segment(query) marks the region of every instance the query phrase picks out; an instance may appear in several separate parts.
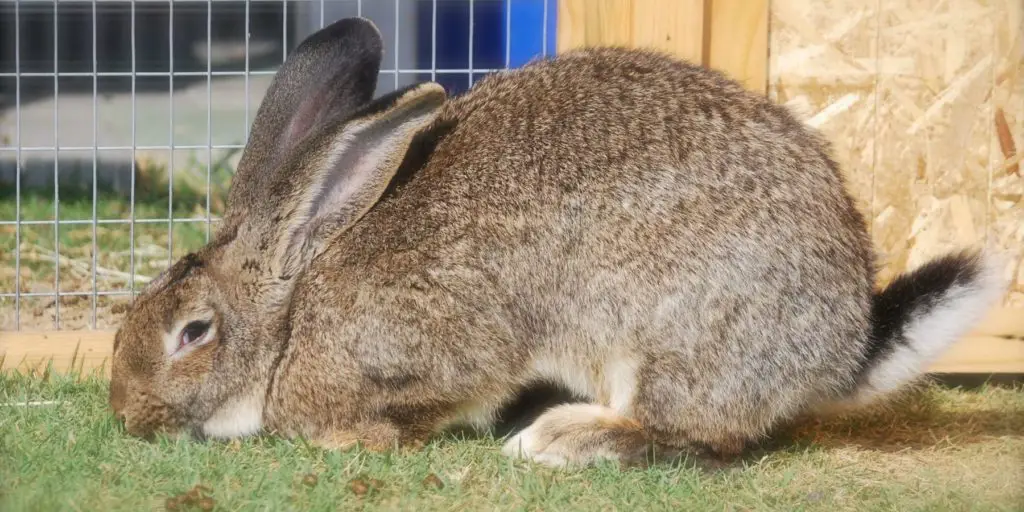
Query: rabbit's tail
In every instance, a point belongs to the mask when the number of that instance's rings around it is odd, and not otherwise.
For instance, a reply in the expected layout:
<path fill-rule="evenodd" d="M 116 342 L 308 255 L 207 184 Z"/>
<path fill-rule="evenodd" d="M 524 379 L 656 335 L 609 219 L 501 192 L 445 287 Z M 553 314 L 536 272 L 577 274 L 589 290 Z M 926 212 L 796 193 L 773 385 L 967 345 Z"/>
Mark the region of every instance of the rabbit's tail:
<path fill-rule="evenodd" d="M 899 389 L 921 375 L 955 342 L 974 328 L 1005 291 L 1000 258 L 987 258 L 978 253 L 963 252 L 946 255 L 898 277 L 885 288 L 874 295 L 871 314 L 871 330 L 857 387 L 849 398 L 850 405 L 863 405 Z"/>

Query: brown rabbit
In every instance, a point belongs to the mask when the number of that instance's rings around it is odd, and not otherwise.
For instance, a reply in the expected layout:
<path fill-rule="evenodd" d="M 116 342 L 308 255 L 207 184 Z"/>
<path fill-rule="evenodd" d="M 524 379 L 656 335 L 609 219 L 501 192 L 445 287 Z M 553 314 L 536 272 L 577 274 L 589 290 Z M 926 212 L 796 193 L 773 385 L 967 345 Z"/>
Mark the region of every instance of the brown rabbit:
<path fill-rule="evenodd" d="M 369 21 L 349 18 L 312 35 L 287 59 L 262 104 L 230 192 L 228 211 L 213 241 L 174 264 L 139 295 L 115 340 L 111 403 L 131 434 L 178 433 L 227 438 L 263 431 L 306 438 L 326 448 L 415 446 L 454 423 L 489 424 L 495 412 L 528 386 L 544 381 L 567 388 L 590 402 L 555 406 L 506 443 L 505 452 L 551 465 L 585 464 L 602 457 L 631 461 L 645 456 L 650 446 L 705 446 L 722 455 L 734 454 L 787 419 L 831 405 L 867 403 L 907 384 L 979 320 L 1004 289 L 996 266 L 972 252 L 947 256 L 903 276 L 877 293 L 871 242 L 825 141 L 788 113 L 716 72 L 649 51 L 607 48 L 576 51 L 486 78 L 463 97 L 448 99 L 439 84 L 419 84 L 369 102 L 381 58 L 380 36 Z"/>

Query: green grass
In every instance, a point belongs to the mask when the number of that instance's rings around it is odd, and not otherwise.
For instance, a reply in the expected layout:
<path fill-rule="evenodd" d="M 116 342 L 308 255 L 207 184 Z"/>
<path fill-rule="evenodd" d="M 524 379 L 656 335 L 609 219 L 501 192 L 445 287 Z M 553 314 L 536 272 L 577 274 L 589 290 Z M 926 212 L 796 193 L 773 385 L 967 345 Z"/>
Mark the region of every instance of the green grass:
<path fill-rule="evenodd" d="M 59 243 L 61 256 L 91 264 L 93 232 L 91 224 L 61 224 L 57 238 L 53 224 L 27 224 L 21 226 L 22 264 L 25 271 L 22 275 L 24 285 L 52 285 L 54 264 L 51 253 Z M 98 224 L 95 242 L 98 249 L 99 267 L 125 272 L 129 271 L 128 261 L 131 229 L 127 224 Z M 136 248 L 157 247 L 161 252 L 158 256 L 167 259 L 168 223 L 137 223 L 134 228 Z M 175 255 L 202 245 L 205 241 L 206 222 L 176 222 L 173 228 Z M 24 194 L 21 209 L 23 219 L 53 221 L 54 197 L 35 191 Z M 62 221 L 92 219 L 92 198 L 82 195 L 64 194 L 60 202 L 60 217 Z M 99 198 L 97 205 L 97 218 L 107 220 L 130 220 L 129 199 L 107 193 Z M 16 226 L 6 225 L 1 228 L 4 234 L 0 246 L 6 265 L 11 271 L 3 274 L 3 291 L 13 291 L 13 261 L 16 239 L 15 234 Z M 168 217 L 167 205 L 154 202 L 136 202 L 136 219 L 155 219 Z M 15 200 L 6 193 L 0 199 L 0 219 L 11 220 L 15 219 Z M 174 212 L 176 218 L 205 220 L 205 214 L 180 208 Z M 139 250 L 142 259 L 156 259 L 153 251 Z M 137 272 L 145 275 L 153 272 L 146 264 Z M 127 279 L 114 279 L 123 285 Z"/>
<path fill-rule="evenodd" d="M 1024 510 L 1024 390 L 991 387 L 975 391 L 928 388 L 891 408 L 872 410 L 855 417 L 799 424 L 778 437 L 774 449 L 754 454 L 737 468 L 706 473 L 686 465 L 623 470 L 611 465 L 576 471 L 557 471 L 506 459 L 499 454 L 499 442 L 489 438 L 440 437 L 420 452 L 404 454 L 323 451 L 295 441 L 264 437 L 229 443 L 162 439 L 149 443 L 125 436 L 106 408 L 106 381 L 93 377 L 80 380 L 57 376 L 25 376 L 8 373 L 0 376 L 0 428 L 0 510 L 163 510 L 167 499 L 186 493 L 196 485 L 206 486 L 217 510 L 770 510 Z M 365 493 L 353 492 L 353 479 L 380 487 Z M 443 489 L 423 483 L 432 474 L 443 483 Z M 28 401 L 54 401 L 35 406 L 9 405 Z"/>
<path fill-rule="evenodd" d="M 133 227 L 127 223 L 99 223 L 94 233 L 92 223 L 82 224 L 73 222 L 94 219 L 93 191 L 80 188 L 62 187 L 58 192 L 59 208 L 52 189 L 23 189 L 19 206 L 13 187 L 4 187 L 0 194 L 0 220 L 9 222 L 19 219 L 27 223 L 20 226 L 20 265 L 15 265 L 18 226 L 0 224 L 0 293 L 13 293 L 16 288 L 29 293 L 52 293 L 58 280 L 61 292 L 91 292 L 94 288 L 99 291 L 129 291 L 134 279 L 136 288 L 166 267 L 168 263 L 202 246 L 216 226 L 216 218 L 222 215 L 231 174 L 226 168 L 218 168 L 210 177 L 208 212 L 206 171 L 198 168 L 181 170 L 174 175 L 173 195 L 169 193 L 168 174 L 163 166 L 141 164 L 137 167 L 134 212 L 130 195 L 99 189 L 95 202 L 95 216 L 99 221 L 140 219 Z M 54 306 L 52 296 L 23 299 L 22 326 L 53 328 Z M 84 328 L 92 301 L 76 297 L 62 297 L 61 328 Z M 13 328 L 13 299 L 0 298 L 0 329 Z M 105 324 L 115 324 L 107 310 L 120 301 L 105 297 L 98 301 Z M 169 218 L 185 219 L 174 223 L 145 221 Z M 57 212 L 62 223 L 57 229 L 52 223 Z M 55 266 L 55 254 L 59 251 L 60 261 Z M 93 258 L 94 246 L 96 250 L 95 273 Z M 207 218 L 214 219 L 208 227 Z"/>
<path fill-rule="evenodd" d="M 145 275 L 151 274 L 147 259 L 166 259 L 170 232 L 175 258 L 200 246 L 206 241 L 207 217 L 217 218 L 222 215 L 230 173 L 222 169 L 211 175 L 210 192 L 210 209 L 207 213 L 206 171 L 183 170 L 176 173 L 172 196 L 169 192 L 167 171 L 160 165 L 140 165 L 137 171 L 133 211 L 131 195 L 104 190 L 98 190 L 95 205 L 95 217 L 101 221 L 134 219 L 144 221 L 134 225 L 135 247 L 143 261 L 138 273 Z M 20 229 L 25 284 L 52 284 L 53 258 L 46 253 L 59 245 L 61 255 L 73 260 L 91 262 L 93 244 L 98 248 L 99 267 L 127 272 L 130 226 L 126 223 L 102 223 L 97 226 L 94 242 L 92 224 L 77 224 L 72 222 L 92 220 L 94 205 L 92 191 L 74 187 L 62 187 L 58 192 L 59 208 L 52 189 L 22 189 L 20 207 L 13 187 L 5 187 L 0 194 L 0 220 L 9 222 L 19 218 L 24 222 L 53 222 L 57 213 L 62 224 L 56 234 L 54 224 L 23 224 Z M 3 225 L 0 230 L 5 235 L 0 242 L 0 255 L 12 270 L 0 275 L 0 290 L 13 291 L 13 257 L 15 249 L 17 226 Z M 167 219 L 170 215 L 185 222 L 175 222 L 172 229 L 167 222 L 145 223 L 146 220 Z"/>

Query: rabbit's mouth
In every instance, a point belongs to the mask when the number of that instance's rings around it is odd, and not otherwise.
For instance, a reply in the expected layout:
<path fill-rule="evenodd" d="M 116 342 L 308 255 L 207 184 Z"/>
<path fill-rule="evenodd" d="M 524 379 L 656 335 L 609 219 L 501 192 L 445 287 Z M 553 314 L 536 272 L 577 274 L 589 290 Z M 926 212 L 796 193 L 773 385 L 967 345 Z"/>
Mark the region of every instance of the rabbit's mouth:
<path fill-rule="evenodd" d="M 170 438 L 178 438 L 188 434 L 188 429 L 183 429 L 181 425 L 165 416 L 166 407 L 159 410 L 140 415 L 123 414 L 121 418 L 124 425 L 125 432 L 132 436 L 153 442 L 158 434 Z"/>
<path fill-rule="evenodd" d="M 157 434 L 172 438 L 180 437 L 188 434 L 188 429 L 182 419 L 181 415 L 169 405 L 148 393 L 139 393 L 134 398 L 136 399 L 126 403 L 122 402 L 114 411 L 115 416 L 123 426 L 125 432 L 129 435 L 149 441 L 155 440 Z"/>
<path fill-rule="evenodd" d="M 141 419 L 137 417 L 122 416 L 125 432 L 130 435 L 151 442 L 155 441 L 158 435 L 165 438 L 175 440 L 190 440 L 198 442 L 205 442 L 211 437 L 205 432 L 201 423 L 197 422 L 190 422 L 184 423 L 165 417 L 160 418 L 160 412 Z M 146 421 L 159 418 L 160 421 Z"/>

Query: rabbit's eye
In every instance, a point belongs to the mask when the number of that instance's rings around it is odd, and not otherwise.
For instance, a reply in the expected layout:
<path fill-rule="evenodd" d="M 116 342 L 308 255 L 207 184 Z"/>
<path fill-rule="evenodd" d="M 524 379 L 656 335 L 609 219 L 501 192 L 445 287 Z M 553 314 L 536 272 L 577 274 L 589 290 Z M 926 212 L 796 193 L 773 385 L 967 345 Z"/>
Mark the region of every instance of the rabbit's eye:
<path fill-rule="evenodd" d="M 206 321 L 192 321 L 183 328 L 180 335 L 179 348 L 195 343 L 203 339 L 206 335 L 210 326 L 210 322 Z"/>

